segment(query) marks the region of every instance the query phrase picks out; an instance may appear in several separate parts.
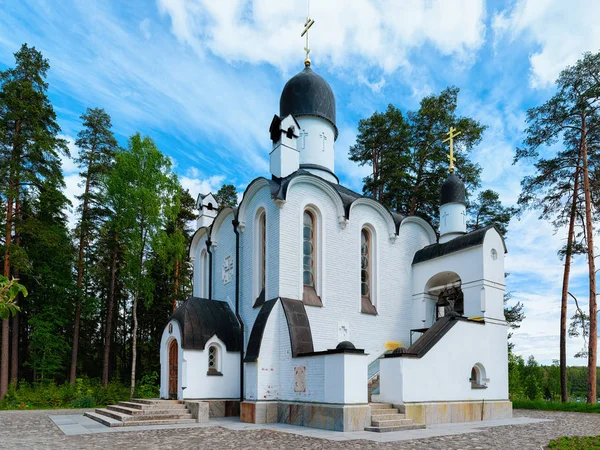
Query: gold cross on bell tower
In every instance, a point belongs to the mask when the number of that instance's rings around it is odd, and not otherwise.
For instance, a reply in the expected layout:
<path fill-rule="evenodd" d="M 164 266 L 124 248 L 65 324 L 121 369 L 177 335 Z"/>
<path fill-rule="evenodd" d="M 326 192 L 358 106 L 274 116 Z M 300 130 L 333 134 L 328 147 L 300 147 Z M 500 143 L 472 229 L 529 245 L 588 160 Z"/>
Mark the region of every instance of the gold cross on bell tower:
<path fill-rule="evenodd" d="M 449 137 L 441 141 L 444 143 L 449 141 L 450 152 L 447 157 L 450 163 L 449 168 L 449 172 L 452 173 L 455 171 L 454 162 L 456 162 L 456 158 L 454 157 L 453 148 L 453 142 L 454 138 L 461 134 L 461 132 L 456 130 L 454 127 L 450 127 L 450 131 L 446 133 Z"/>
<path fill-rule="evenodd" d="M 305 66 L 310 66 L 311 62 L 309 56 L 310 51 L 309 42 L 309 30 L 315 22 L 314 20 L 310 18 L 310 1 L 308 1 L 307 16 L 304 26 L 304 29 L 300 36 L 303 37 L 306 35 L 306 44 L 304 49 L 306 53 L 305 60 Z"/>

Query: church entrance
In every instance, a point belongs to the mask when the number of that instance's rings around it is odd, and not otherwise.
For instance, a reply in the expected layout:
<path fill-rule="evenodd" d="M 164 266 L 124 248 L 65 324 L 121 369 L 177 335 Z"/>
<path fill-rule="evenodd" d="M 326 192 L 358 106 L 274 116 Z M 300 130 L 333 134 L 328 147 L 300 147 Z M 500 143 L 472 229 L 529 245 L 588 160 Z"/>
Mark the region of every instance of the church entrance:
<path fill-rule="evenodd" d="M 178 393 L 178 347 L 177 342 L 174 338 L 169 345 L 169 375 L 168 390 L 170 399 L 177 399 Z"/>

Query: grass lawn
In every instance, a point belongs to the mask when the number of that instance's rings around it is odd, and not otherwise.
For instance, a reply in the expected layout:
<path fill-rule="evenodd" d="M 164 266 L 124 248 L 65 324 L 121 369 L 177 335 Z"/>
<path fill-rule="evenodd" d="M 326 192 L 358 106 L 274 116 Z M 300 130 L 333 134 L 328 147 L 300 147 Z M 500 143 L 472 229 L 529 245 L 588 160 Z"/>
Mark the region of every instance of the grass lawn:
<path fill-rule="evenodd" d="M 589 413 L 600 413 L 600 404 L 588 404 L 584 402 L 569 402 L 565 403 L 542 400 L 513 400 L 513 409 L 520 409 L 544 410 L 551 411 L 565 411 Z"/>
<path fill-rule="evenodd" d="M 600 436 L 582 436 L 568 437 L 566 436 L 561 438 L 554 440 L 549 443 L 549 447 L 552 449 L 563 450 L 581 450 L 596 449 L 600 448 Z"/>

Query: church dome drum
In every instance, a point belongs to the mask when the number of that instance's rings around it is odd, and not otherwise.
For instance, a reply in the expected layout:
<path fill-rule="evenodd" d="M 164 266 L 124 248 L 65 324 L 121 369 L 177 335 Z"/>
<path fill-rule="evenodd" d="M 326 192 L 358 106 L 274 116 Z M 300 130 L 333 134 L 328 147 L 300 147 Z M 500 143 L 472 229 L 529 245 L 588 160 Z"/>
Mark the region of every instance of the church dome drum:
<path fill-rule="evenodd" d="M 441 205 L 452 203 L 459 203 L 466 204 L 466 197 L 465 186 L 463 182 L 453 173 L 451 173 L 446 180 L 442 185 L 441 190 Z"/>
<path fill-rule="evenodd" d="M 336 111 L 335 98 L 332 89 L 326 80 L 307 66 L 304 70 L 293 77 L 287 82 L 283 89 L 280 100 L 280 117 L 284 118 L 290 114 L 297 118 L 303 116 L 314 116 L 322 118 L 330 122 L 334 129 L 336 140 L 338 135 L 338 131 L 336 125 Z"/>

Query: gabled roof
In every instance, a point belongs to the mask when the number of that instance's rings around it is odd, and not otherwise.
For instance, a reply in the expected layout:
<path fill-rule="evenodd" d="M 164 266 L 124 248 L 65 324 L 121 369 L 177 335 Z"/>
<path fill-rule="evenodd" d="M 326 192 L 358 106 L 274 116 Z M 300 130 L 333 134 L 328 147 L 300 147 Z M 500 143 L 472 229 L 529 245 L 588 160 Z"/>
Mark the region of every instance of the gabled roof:
<path fill-rule="evenodd" d="M 416 252 L 412 263 L 413 265 L 466 249 L 477 246 L 482 245 L 488 231 L 495 229 L 502 238 L 502 234 L 493 224 L 484 228 L 474 231 L 453 239 L 445 243 L 437 243 L 427 246 Z M 504 237 L 502 240 L 505 254 L 507 250 L 504 241 Z"/>
<path fill-rule="evenodd" d="M 194 297 L 190 297 L 171 315 L 170 320 L 176 320 L 181 328 L 182 340 L 181 347 L 188 350 L 204 350 L 206 344 L 211 337 L 215 335 L 225 344 L 227 351 L 240 351 L 241 347 L 240 343 L 241 329 L 239 322 L 227 302 Z"/>

